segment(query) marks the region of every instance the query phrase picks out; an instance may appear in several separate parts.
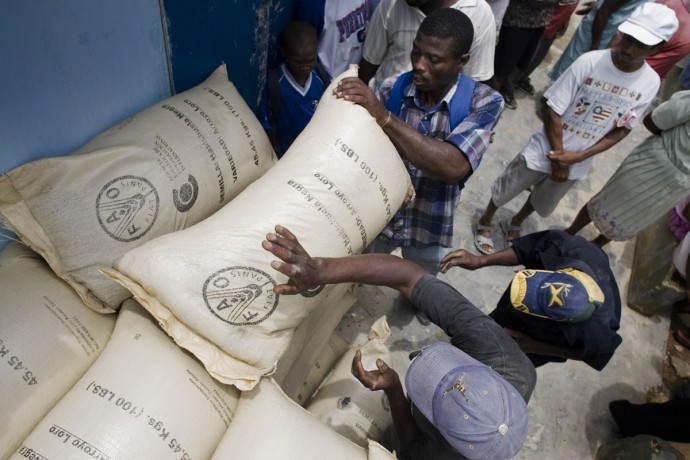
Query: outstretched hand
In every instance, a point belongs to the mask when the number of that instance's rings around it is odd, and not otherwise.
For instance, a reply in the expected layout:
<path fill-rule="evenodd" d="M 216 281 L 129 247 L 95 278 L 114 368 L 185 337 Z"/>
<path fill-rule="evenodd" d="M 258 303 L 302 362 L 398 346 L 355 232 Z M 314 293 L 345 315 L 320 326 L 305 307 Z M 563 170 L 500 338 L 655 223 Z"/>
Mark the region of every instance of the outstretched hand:
<path fill-rule="evenodd" d="M 337 98 L 341 98 L 355 103 L 365 108 L 371 116 L 375 118 L 377 122 L 380 126 L 385 123 L 389 116 L 389 112 L 385 107 L 376 97 L 367 84 L 357 77 L 349 77 L 341 79 L 334 91 Z"/>
<path fill-rule="evenodd" d="M 390 390 L 401 384 L 399 377 L 396 371 L 391 368 L 381 359 L 376 360 L 377 370 L 368 371 L 364 369 L 361 359 L 361 351 L 357 350 L 353 359 L 351 371 L 353 375 L 367 388 L 373 391 L 380 390 Z"/>
<path fill-rule="evenodd" d="M 481 257 L 471 253 L 463 248 L 449 253 L 440 261 L 440 271 L 445 274 L 451 267 L 456 266 L 470 270 L 474 270 L 482 267 L 481 262 Z"/>
<path fill-rule="evenodd" d="M 323 284 L 318 281 L 318 277 L 321 272 L 318 262 L 309 255 L 296 238 L 289 230 L 277 224 L 274 233 L 267 234 L 266 239 L 262 243 L 262 247 L 281 260 L 271 262 L 272 267 L 289 278 L 288 283 L 275 286 L 273 291 L 279 294 L 298 294 Z"/>

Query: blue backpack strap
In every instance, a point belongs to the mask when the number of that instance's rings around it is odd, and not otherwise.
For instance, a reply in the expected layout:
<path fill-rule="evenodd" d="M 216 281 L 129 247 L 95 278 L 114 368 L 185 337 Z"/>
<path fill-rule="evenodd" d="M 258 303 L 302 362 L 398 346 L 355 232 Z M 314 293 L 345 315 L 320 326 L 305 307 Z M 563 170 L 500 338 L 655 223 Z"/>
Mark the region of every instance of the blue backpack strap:
<path fill-rule="evenodd" d="M 469 114 L 472 96 L 477 82 L 461 73 L 456 91 L 450 103 L 449 110 L 451 131 L 455 129 Z M 412 71 L 401 74 L 394 84 L 391 90 L 385 107 L 394 115 L 399 116 L 401 109 L 403 100 L 405 96 L 404 92 L 412 80 Z"/>
<path fill-rule="evenodd" d="M 472 96 L 476 85 L 476 81 L 462 74 L 461 74 L 455 94 L 451 100 L 449 108 L 450 128 L 452 132 L 469 114 Z"/>
<path fill-rule="evenodd" d="M 385 107 L 394 115 L 399 116 L 401 109 L 403 100 L 405 96 L 404 91 L 411 82 L 412 80 L 412 72 L 410 71 L 400 75 L 394 84 L 391 90 Z"/>

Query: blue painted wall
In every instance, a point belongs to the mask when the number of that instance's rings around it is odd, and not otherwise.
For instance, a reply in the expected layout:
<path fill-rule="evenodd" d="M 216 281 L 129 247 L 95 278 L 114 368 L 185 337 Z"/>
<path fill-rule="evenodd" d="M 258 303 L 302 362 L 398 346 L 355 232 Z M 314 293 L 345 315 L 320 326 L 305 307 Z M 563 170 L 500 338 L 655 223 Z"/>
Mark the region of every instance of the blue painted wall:
<path fill-rule="evenodd" d="M 129 115 L 169 95 L 170 88 L 159 4 L 157 0 L 32 0 L 4 0 L 0 17 L 0 172 L 4 172 L 30 160 L 69 153 L 92 137 Z"/>
<path fill-rule="evenodd" d="M 295 0 L 211 0 L 201 1 L 179 0 L 4 0 L 1 5 L 0 24 L 0 174 L 26 162 L 44 157 L 68 154 L 93 137 L 124 118 L 176 92 L 183 91 L 201 82 L 222 62 L 227 63 L 229 76 L 249 105 L 255 109 L 265 80 L 266 69 L 274 63 L 277 36 L 292 16 Z M 0 236 L 0 248 L 6 245 Z"/>
<path fill-rule="evenodd" d="M 280 33 L 292 16 L 295 0 L 210 0 L 202 2 L 179 0 L 165 0 L 164 4 L 170 41 L 175 92 L 180 92 L 196 85 L 202 81 L 223 61 L 227 64 L 229 77 L 250 107 L 256 108 L 267 70 L 273 64 L 276 57 L 276 44 Z"/>

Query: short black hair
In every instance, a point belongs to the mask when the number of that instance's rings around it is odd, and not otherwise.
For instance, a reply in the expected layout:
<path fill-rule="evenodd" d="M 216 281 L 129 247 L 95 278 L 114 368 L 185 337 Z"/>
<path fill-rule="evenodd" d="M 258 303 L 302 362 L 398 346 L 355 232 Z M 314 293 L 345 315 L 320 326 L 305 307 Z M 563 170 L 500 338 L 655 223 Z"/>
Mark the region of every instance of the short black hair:
<path fill-rule="evenodd" d="M 306 21 L 295 20 L 289 22 L 282 33 L 281 42 L 284 47 L 291 49 L 303 46 L 307 44 L 314 44 L 318 45 L 318 38 L 316 30 L 312 24 Z"/>
<path fill-rule="evenodd" d="M 470 19 L 462 12 L 453 8 L 439 8 L 431 13 L 424 19 L 417 32 L 427 36 L 441 38 L 452 38 L 457 58 L 469 52 L 474 36 L 474 28 Z"/>

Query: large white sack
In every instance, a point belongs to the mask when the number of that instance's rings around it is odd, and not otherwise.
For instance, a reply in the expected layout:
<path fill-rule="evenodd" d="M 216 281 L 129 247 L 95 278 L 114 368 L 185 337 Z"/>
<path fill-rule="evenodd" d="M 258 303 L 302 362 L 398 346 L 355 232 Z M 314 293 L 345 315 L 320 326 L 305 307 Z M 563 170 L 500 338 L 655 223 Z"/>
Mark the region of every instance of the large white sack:
<path fill-rule="evenodd" d="M 335 364 L 342 354 L 349 348 L 349 344 L 333 332 L 349 309 L 357 300 L 352 291 L 353 286 L 348 284 L 342 284 L 334 287 L 334 292 L 343 292 L 342 296 L 333 296 L 333 301 L 323 302 L 310 312 L 308 317 L 303 320 L 295 330 L 293 337 L 286 351 L 278 362 L 276 371 L 273 375 L 274 380 L 278 383 L 285 394 L 299 404 L 303 406 Z"/>
<path fill-rule="evenodd" d="M 288 345 L 294 330 L 314 307 L 329 296 L 332 286 L 300 296 L 278 296 L 272 290 L 274 286 L 288 280 L 269 265 L 276 258 L 262 248 L 261 243 L 277 222 L 292 230 L 311 254 L 335 257 L 359 253 L 381 231 L 401 205 L 411 185 L 409 175 L 392 143 L 364 108 L 335 97 L 332 93 L 339 78 L 327 89 L 312 120 L 278 164 L 213 216 L 183 231 L 160 237 L 129 252 L 115 263 L 115 270 L 105 271 L 127 287 L 175 339 L 179 345 L 192 351 L 216 378 L 244 390 L 251 389 L 261 376 L 271 372 Z M 340 77 L 357 75 L 352 69 Z"/>
<path fill-rule="evenodd" d="M 56 273 L 74 287 L 89 307 L 101 312 L 112 312 L 130 295 L 128 291 L 98 273 L 99 268 L 112 265 L 113 261 L 135 247 L 157 236 L 186 228 L 212 214 L 265 172 L 277 161 L 263 128 L 227 77 L 226 67 L 222 65 L 205 81 L 196 87 L 160 102 L 136 114 L 101 134 L 69 156 L 43 159 L 25 164 L 0 177 L 0 215 L 5 225 L 45 258 Z"/>
<path fill-rule="evenodd" d="M 137 303 L 130 299 L 123 304 L 111 339 L 101 355 L 87 372 L 44 419 L 38 425 L 11 458 L 18 459 L 29 457 L 33 453 L 52 460 L 71 459 L 145 459 L 168 460 L 193 459 L 209 459 L 233 419 L 240 391 L 231 386 L 220 384 L 210 377 L 196 360 L 174 344 Z"/>
<path fill-rule="evenodd" d="M 361 350 L 363 367 L 368 370 L 376 369 L 376 360 L 381 359 L 387 363 L 391 362 L 390 354 L 385 342 L 391 333 L 384 315 L 372 325 L 367 337 L 367 343 L 353 347 L 341 357 L 333 371 L 322 384 L 306 407 L 308 411 L 342 435 L 363 447 L 367 446 L 368 440 L 381 441 L 385 432 L 393 423 L 389 402 L 383 391 L 372 391 L 362 385 L 353 375 L 351 369 L 356 350 Z"/>
<path fill-rule="evenodd" d="M 211 460 L 230 460 L 237 459 L 266 460 L 339 460 L 390 459 L 395 457 L 378 444 L 373 444 L 370 458 L 366 450 L 349 441 L 324 425 L 296 403 L 285 395 L 274 380 L 265 377 L 254 389 L 248 392 L 243 392 L 237 407 L 235 420 L 223 437 Z"/>
<path fill-rule="evenodd" d="M 19 243 L 10 243 L 0 254 L 0 459 L 7 458 L 36 425 L 87 370 L 104 348 L 115 326 L 115 317 L 102 315 L 88 309 L 70 286 L 56 276 L 39 255 Z"/>

